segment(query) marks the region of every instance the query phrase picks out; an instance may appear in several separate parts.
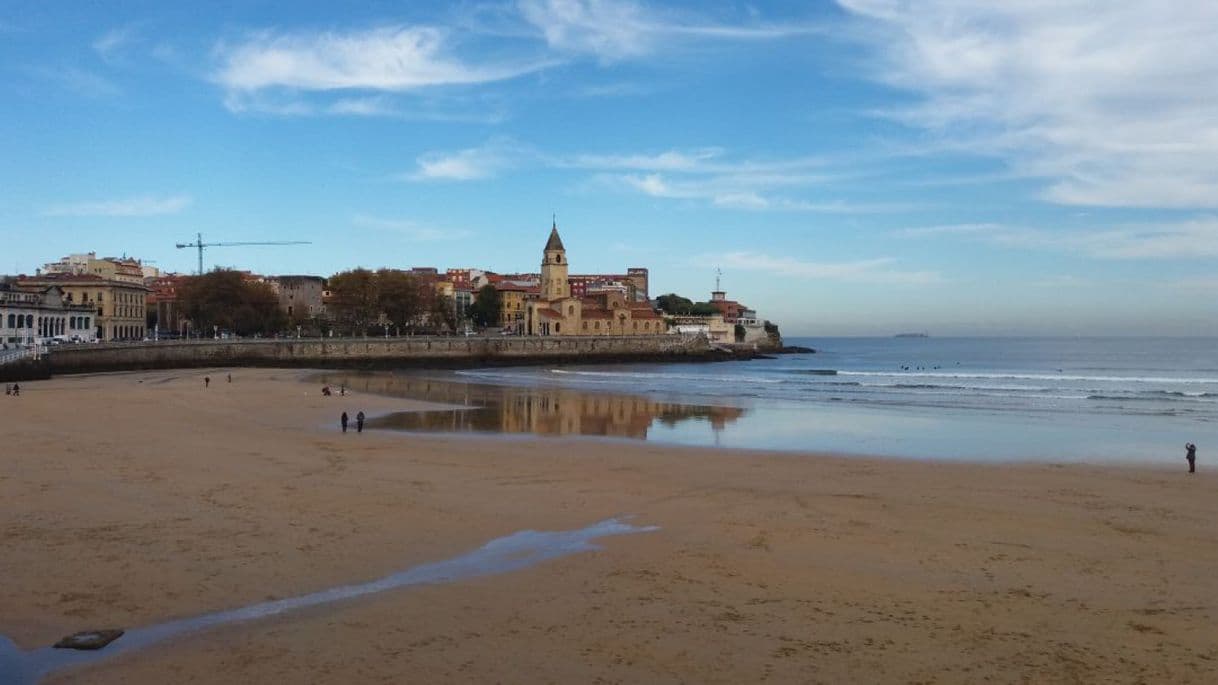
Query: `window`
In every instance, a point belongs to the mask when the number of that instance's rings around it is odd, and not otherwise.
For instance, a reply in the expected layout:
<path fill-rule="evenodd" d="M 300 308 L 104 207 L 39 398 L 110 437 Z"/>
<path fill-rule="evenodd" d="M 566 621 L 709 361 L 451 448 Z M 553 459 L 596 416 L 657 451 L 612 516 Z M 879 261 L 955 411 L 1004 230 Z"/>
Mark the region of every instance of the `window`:
<path fill-rule="evenodd" d="M 588 328 L 588 323 L 587 321 L 583 321 L 582 324 L 582 328 L 585 330 L 589 329 Z"/>
<path fill-rule="evenodd" d="M 568 315 L 573 317 L 575 313 L 575 309 L 573 305 L 570 305 L 568 309 Z"/>
<path fill-rule="evenodd" d="M 8 328 L 16 328 L 15 319 L 15 315 L 10 313 L 8 316 Z"/>
<path fill-rule="evenodd" d="M 595 322 L 595 327 L 596 329 L 600 329 L 600 322 L 599 320 Z"/>
<path fill-rule="evenodd" d="M 99 303 L 104 301 L 104 293 L 100 291 L 99 291 L 96 298 Z"/>
<path fill-rule="evenodd" d="M 557 333 L 561 331 L 561 324 L 556 322 L 555 325 L 555 332 Z"/>
<path fill-rule="evenodd" d="M 633 329 L 637 331 L 639 327 L 638 323 L 639 322 L 635 321 L 633 323 Z"/>

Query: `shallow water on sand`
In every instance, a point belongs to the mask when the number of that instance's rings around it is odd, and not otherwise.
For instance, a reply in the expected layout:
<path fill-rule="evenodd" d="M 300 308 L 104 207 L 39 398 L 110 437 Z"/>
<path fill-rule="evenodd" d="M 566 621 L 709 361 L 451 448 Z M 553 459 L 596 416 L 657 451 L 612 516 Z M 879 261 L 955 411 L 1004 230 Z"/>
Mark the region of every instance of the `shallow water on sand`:
<path fill-rule="evenodd" d="M 366 583 L 338 587 L 296 597 L 259 603 L 245 607 L 129 630 L 120 638 L 101 650 L 83 651 L 45 647 L 23 652 L 9 639 L 0 634 L 0 685 L 31 685 L 54 671 L 93 664 L 119 655 L 137 651 L 163 641 L 227 624 L 265 618 L 292 611 L 354 598 L 412 585 L 445 583 L 470 578 L 519 570 L 554 558 L 597 549 L 593 541 L 601 537 L 653 531 L 658 528 L 633 526 L 617 519 L 609 519 L 578 530 L 566 531 L 523 531 L 491 541 L 477 550 L 449 560 L 422 565 Z"/>
<path fill-rule="evenodd" d="M 450 410 L 400 413 L 374 418 L 368 426 L 413 432 L 478 433 L 591 437 L 751 449 L 817 451 L 939 459 L 1073 461 L 1183 464 L 1183 444 L 1218 445 L 1218 341 L 1205 339 L 900 339 L 794 340 L 819 349 L 817 354 L 786 355 L 775 359 L 709 364 L 658 364 L 498 368 L 452 371 L 325 375 L 327 381 L 370 392 L 456 405 Z"/>

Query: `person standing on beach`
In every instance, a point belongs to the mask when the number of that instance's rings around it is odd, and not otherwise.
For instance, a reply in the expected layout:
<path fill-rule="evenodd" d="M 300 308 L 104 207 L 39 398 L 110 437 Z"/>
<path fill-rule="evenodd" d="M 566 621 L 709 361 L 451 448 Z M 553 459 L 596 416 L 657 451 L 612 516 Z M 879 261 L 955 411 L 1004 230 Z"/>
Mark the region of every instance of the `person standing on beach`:
<path fill-rule="evenodd" d="M 364 425 L 365 417 L 364 412 L 359 411 L 356 416 L 357 432 L 362 433 Z"/>
<path fill-rule="evenodd" d="M 15 396 L 19 396 L 20 389 L 19 384 L 14 383 L 12 387 L 12 395 Z"/>
<path fill-rule="evenodd" d="M 342 432 L 345 433 L 347 432 L 348 424 L 348 414 L 344 411 L 341 415 L 340 420 Z"/>
<path fill-rule="evenodd" d="M 227 383 L 231 384 L 232 382 L 232 378 L 231 373 L 228 373 L 227 376 Z"/>
<path fill-rule="evenodd" d="M 205 376 L 204 380 L 205 384 L 205 388 L 209 387 L 210 382 L 210 378 L 209 376 Z"/>
<path fill-rule="evenodd" d="M 1195 473 L 1196 445 L 1190 442 L 1191 443 L 1186 443 L 1186 459 L 1189 465 L 1189 473 Z"/>

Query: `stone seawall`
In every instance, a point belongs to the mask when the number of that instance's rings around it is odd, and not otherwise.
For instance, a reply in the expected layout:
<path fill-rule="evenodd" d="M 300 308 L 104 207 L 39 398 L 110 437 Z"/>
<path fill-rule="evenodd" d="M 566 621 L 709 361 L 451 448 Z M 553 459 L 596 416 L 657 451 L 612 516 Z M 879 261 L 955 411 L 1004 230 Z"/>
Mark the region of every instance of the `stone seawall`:
<path fill-rule="evenodd" d="M 395 338 L 181 341 L 82 345 L 57 348 L 49 356 L 51 373 L 62 374 L 151 369 L 230 366 L 345 368 L 458 367 L 574 362 L 687 361 L 712 360 L 720 356 L 702 336 L 564 337 L 417 337 Z"/>

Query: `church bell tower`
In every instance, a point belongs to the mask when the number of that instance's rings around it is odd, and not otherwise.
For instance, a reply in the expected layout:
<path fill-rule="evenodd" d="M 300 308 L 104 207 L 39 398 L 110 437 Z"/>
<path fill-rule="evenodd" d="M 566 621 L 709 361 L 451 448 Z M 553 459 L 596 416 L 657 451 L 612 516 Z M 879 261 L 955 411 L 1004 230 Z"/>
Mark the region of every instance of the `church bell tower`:
<path fill-rule="evenodd" d="M 565 249 L 557 230 L 555 218 L 550 235 L 543 252 L 543 261 L 541 267 L 541 295 L 544 300 L 551 301 L 570 297 L 569 275 Z"/>

